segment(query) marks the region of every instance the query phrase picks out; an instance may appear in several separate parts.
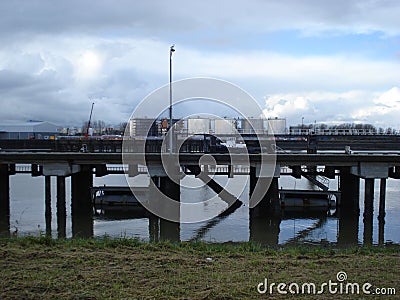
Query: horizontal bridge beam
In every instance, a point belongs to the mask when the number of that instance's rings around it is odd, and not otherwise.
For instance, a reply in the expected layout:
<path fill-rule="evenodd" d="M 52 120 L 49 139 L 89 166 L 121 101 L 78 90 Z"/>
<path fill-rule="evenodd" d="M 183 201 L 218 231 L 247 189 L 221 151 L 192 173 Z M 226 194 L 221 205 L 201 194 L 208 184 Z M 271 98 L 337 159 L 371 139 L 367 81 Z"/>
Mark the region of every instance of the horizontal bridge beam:
<path fill-rule="evenodd" d="M 275 154 L 208 154 L 213 156 L 217 164 L 230 164 L 232 160 L 237 164 L 248 162 L 252 163 L 262 163 L 262 161 L 272 161 L 276 156 L 276 162 L 283 166 L 286 165 L 301 165 L 314 166 L 318 165 L 329 166 L 357 166 L 361 163 L 386 163 L 389 167 L 400 166 L 400 155 L 396 154 L 352 154 L 352 155 L 332 153 L 314 154 L 299 153 L 293 154 L 283 153 L 285 154 L 279 153 Z M 89 164 L 120 164 L 123 162 L 121 153 L 66 153 L 54 152 L 50 153 L 10 152 L 0 152 L 0 164 L 10 164 L 17 163 L 45 165 L 51 163 L 65 163 L 82 165 Z M 191 154 L 187 153 L 180 153 L 179 158 L 180 164 L 195 165 L 204 154 L 202 153 Z M 124 155 L 124 159 L 132 163 L 142 164 L 144 155 L 140 153 L 129 153 Z M 147 163 L 161 163 L 161 155 L 158 153 L 147 153 L 145 154 Z"/>

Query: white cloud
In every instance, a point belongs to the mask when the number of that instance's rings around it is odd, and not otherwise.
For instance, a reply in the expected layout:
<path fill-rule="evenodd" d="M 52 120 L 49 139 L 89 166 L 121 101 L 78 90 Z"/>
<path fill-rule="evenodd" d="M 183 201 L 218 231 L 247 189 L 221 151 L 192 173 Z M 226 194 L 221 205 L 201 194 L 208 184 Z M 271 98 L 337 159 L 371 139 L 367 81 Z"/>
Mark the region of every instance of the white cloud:
<path fill-rule="evenodd" d="M 143 39 L 112 38 L 108 39 L 82 35 L 71 37 L 41 37 L 0 52 L 0 71 L 9 75 L 0 77 L 0 101 L 13 101 L 21 104 L 18 111 L 23 118 L 41 118 L 64 123 L 79 122 L 87 116 L 87 110 L 76 110 L 80 103 L 83 107 L 94 98 L 104 105 L 96 105 L 96 114 L 109 122 L 118 122 L 127 117 L 139 101 L 153 90 L 168 82 L 168 54 L 169 44 L 159 40 Z M 297 57 L 268 52 L 234 53 L 208 52 L 177 45 L 173 59 L 174 79 L 202 76 L 216 77 L 231 81 L 243 88 L 260 101 L 268 94 L 271 102 L 277 101 L 271 109 L 273 115 L 297 119 L 302 115 L 310 119 L 346 119 L 367 118 L 368 114 L 365 108 L 357 110 L 351 106 L 352 115 L 346 110 L 351 100 L 357 106 L 362 98 L 369 100 L 378 99 L 376 104 L 391 103 L 394 96 L 390 95 L 385 98 L 377 98 L 374 91 L 381 91 L 395 85 L 400 77 L 400 64 L 383 61 L 372 61 L 343 56 L 331 56 Z M 47 114 L 33 115 L 39 111 L 52 111 L 60 107 L 69 107 L 63 103 L 70 105 L 70 111 L 64 109 L 62 114 Z M 16 111 L 11 107 L 0 111 L 0 118 L 9 118 Z M 22 103 L 34 103 L 36 109 Z M 342 104 L 344 109 L 333 114 Z M 351 92 L 337 92 L 344 89 Z M 329 107 L 327 103 L 336 103 Z"/>
<path fill-rule="evenodd" d="M 398 129 L 400 128 L 400 122 L 399 118 L 400 114 L 400 91 L 399 87 L 393 87 L 393 88 L 381 94 L 376 96 L 368 105 L 361 107 L 353 113 L 352 117 L 356 119 L 363 120 L 368 120 L 374 123 L 378 126 L 384 127 L 389 125 Z"/>
<path fill-rule="evenodd" d="M 362 89 L 366 87 L 370 89 L 380 89 L 395 85 L 400 77 L 400 62 L 375 61 L 343 55 L 297 57 L 293 56 L 266 52 L 246 52 L 233 54 L 217 53 L 203 53 L 189 50 L 184 54 L 176 53 L 176 71 L 189 76 L 193 74 L 200 74 L 208 76 L 218 76 L 235 80 L 246 78 L 250 80 L 261 81 L 264 89 L 273 90 L 273 86 L 278 87 L 274 90 L 283 90 L 288 91 L 293 90 L 341 90 Z"/>
<path fill-rule="evenodd" d="M 364 123 L 370 123 L 378 127 L 385 127 L 389 126 L 400 129 L 400 122 L 398 118 L 400 114 L 400 90 L 397 86 L 385 91 L 380 93 L 366 90 L 355 90 L 342 93 L 326 92 L 320 92 L 277 94 L 269 96 L 266 100 L 266 108 L 263 113 L 268 117 L 283 117 L 287 118 L 289 124 L 300 124 L 302 116 L 305 124 L 314 122 L 341 123 L 349 122 Z"/>

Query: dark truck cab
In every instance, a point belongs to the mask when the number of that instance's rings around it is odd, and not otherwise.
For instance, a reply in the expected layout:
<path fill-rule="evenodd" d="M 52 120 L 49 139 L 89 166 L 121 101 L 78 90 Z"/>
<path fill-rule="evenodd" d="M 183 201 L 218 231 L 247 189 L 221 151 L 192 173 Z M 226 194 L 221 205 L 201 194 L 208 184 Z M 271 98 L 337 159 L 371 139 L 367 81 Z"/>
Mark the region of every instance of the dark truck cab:
<path fill-rule="evenodd" d="M 211 134 L 196 134 L 185 139 L 181 146 L 179 150 L 180 153 L 191 153 L 195 152 L 208 153 L 228 153 L 228 149 L 219 138 Z"/>

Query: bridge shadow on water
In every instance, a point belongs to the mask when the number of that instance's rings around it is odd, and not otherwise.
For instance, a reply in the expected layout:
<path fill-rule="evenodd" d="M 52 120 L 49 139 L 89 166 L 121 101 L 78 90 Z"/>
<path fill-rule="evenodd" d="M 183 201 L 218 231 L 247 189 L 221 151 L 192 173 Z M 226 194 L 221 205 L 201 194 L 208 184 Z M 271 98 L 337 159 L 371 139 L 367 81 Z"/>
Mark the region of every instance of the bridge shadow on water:
<path fill-rule="evenodd" d="M 364 233 L 360 234 L 360 218 L 359 214 L 341 212 L 340 209 L 333 211 L 322 211 L 306 209 L 296 210 L 283 210 L 281 215 L 266 214 L 262 215 L 251 212 L 248 208 L 243 206 L 234 208 L 228 213 L 223 214 L 210 220 L 194 224 L 181 224 L 165 221 L 151 214 L 143 208 L 127 209 L 114 207 L 110 209 L 97 210 L 97 213 L 77 214 L 71 216 L 71 238 L 88 238 L 105 236 L 102 232 L 95 234 L 97 224 L 124 222 L 130 233 L 126 237 L 132 236 L 152 242 L 167 240 L 174 242 L 183 241 L 225 242 L 234 241 L 252 241 L 266 247 L 274 247 L 288 245 L 307 245 L 339 246 L 347 247 L 363 244 L 372 244 L 372 226 L 363 226 Z M 61 216 L 61 220 L 57 220 L 57 237 L 62 238 L 67 237 L 67 219 Z M 3 216 L 0 223 L 1 236 L 5 237 L 10 236 L 10 225 Z M 247 218 L 240 222 L 246 222 L 247 226 L 236 229 L 231 227 L 236 215 L 242 216 L 247 214 Z M 110 230 L 107 235 L 111 237 L 123 237 L 124 228 L 119 226 L 117 231 Z M 384 243 L 383 220 L 379 225 L 379 245 Z M 140 220 L 142 225 L 137 234 L 132 231 L 136 229 L 130 227 L 135 220 Z M 51 227 L 51 220 L 46 219 L 46 235 L 55 234 Z"/>
<path fill-rule="evenodd" d="M 56 212 L 52 214 L 51 207 L 47 198 L 45 214 L 45 235 L 61 238 L 84 238 L 101 237 L 105 235 L 112 237 L 136 237 L 145 241 L 156 242 L 164 240 L 176 241 L 237 242 L 253 241 L 267 247 L 274 247 L 284 245 L 295 245 L 314 244 L 340 246 L 346 247 L 364 244 L 368 245 L 375 244 L 381 245 L 385 244 L 385 218 L 378 218 L 378 222 L 374 221 L 374 214 L 364 215 L 357 211 L 350 210 L 345 207 L 329 210 L 296 209 L 298 210 L 283 209 L 280 214 L 274 214 L 267 210 L 259 212 L 249 209 L 247 205 L 232 205 L 231 209 L 210 220 L 192 224 L 180 224 L 166 221 L 153 215 L 143 208 L 111 207 L 99 209 L 94 214 L 91 206 L 87 210 L 72 211 L 68 217 L 66 207 L 56 206 Z M 10 230 L 10 212 L 6 209 L 0 209 L 0 237 L 6 237 L 15 236 L 15 231 Z M 99 224 L 111 225 L 105 231 L 99 230 Z M 377 233 L 377 238 L 373 239 L 373 232 Z M 341 202 L 350 202 L 343 198 Z M 128 235 L 123 233 L 128 230 Z"/>

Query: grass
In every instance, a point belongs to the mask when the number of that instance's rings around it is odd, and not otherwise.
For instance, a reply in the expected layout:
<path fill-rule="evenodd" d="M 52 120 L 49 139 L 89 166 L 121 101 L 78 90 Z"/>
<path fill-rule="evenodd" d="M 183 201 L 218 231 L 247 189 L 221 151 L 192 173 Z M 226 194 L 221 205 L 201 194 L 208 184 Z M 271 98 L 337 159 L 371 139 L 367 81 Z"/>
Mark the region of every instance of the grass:
<path fill-rule="evenodd" d="M 225 244 L 187 243 L 144 243 L 134 239 L 86 239 L 56 240 L 45 237 L 27 237 L 14 239 L 0 239 L 0 299 L 245 299 L 263 299 L 280 298 L 275 291 L 273 295 L 258 295 L 257 284 L 267 278 L 271 282 L 298 283 L 313 282 L 319 285 L 330 280 L 336 281 L 336 274 L 340 271 L 346 271 L 348 278 L 347 282 L 370 283 L 375 287 L 395 288 L 400 294 L 400 246 L 380 247 L 365 247 L 342 249 L 315 247 L 299 247 L 272 249 L 266 249 L 254 243 Z M 332 295 L 325 293 L 321 295 L 285 295 L 295 299 L 332 299 Z M 335 299 L 359 299 L 361 295 L 334 295 Z M 383 296 L 368 296 L 368 299 L 383 299 Z M 390 296 L 394 299 L 399 296 Z"/>

